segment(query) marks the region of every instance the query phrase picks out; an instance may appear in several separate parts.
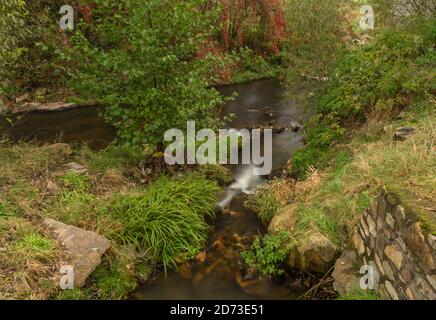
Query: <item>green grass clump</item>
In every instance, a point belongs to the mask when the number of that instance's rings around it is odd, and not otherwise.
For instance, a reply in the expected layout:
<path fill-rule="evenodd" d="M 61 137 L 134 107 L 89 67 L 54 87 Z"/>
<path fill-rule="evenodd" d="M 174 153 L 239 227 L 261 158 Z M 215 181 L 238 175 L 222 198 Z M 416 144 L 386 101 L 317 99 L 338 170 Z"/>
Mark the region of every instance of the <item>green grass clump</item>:
<path fill-rule="evenodd" d="M 62 182 L 64 186 L 66 189 L 78 192 L 85 192 L 90 186 L 90 179 L 87 175 L 78 174 L 74 172 L 68 172 L 63 176 L 61 178 Z"/>
<path fill-rule="evenodd" d="M 143 194 L 122 196 L 115 202 L 113 209 L 113 215 L 122 221 L 124 228 L 119 237 L 126 242 L 144 246 L 152 251 L 156 260 L 164 265 L 165 270 L 180 261 L 194 257 L 206 243 L 209 228 L 205 218 L 214 218 L 218 187 L 216 183 L 199 174 L 187 174 L 174 178 L 163 176 L 149 186 Z"/>
<path fill-rule="evenodd" d="M 327 214 L 325 209 L 319 207 L 313 206 L 300 205 L 299 210 L 299 219 L 297 228 L 300 232 L 305 233 L 311 228 L 315 227 L 322 233 L 330 238 L 334 243 L 338 244 L 342 241 L 343 237 L 341 227 L 335 218 Z"/>
<path fill-rule="evenodd" d="M 377 293 L 373 290 L 368 290 L 356 289 L 345 295 L 342 295 L 337 298 L 337 300 L 378 300 L 380 299 Z"/>
<path fill-rule="evenodd" d="M 258 188 L 254 194 L 249 196 L 244 204 L 246 208 L 253 211 L 259 218 L 264 225 L 268 225 L 279 210 L 287 204 L 292 194 L 292 184 L 288 180 L 282 179 L 276 179 Z"/>
<path fill-rule="evenodd" d="M 9 200 L 2 200 L 0 197 L 0 219 L 5 218 L 15 217 L 18 216 L 19 212 L 19 209 L 15 207 L 11 204 Z"/>
<path fill-rule="evenodd" d="M 53 240 L 47 238 L 37 233 L 31 233 L 26 235 L 21 239 L 15 243 L 14 248 L 15 253 L 18 258 L 25 260 L 29 260 L 31 259 L 41 261 L 49 261 L 53 258 L 55 246 Z"/>
<path fill-rule="evenodd" d="M 97 294 L 99 299 L 114 300 L 119 300 L 127 298 L 127 294 L 132 291 L 136 288 L 137 282 L 135 278 L 123 270 L 115 264 L 112 264 L 108 270 L 104 266 L 99 266 L 94 272 L 92 277 L 95 282 L 95 286 L 97 287 Z"/>
<path fill-rule="evenodd" d="M 110 169 L 120 170 L 133 167 L 137 167 L 140 162 L 146 158 L 145 152 L 139 148 L 128 148 L 120 146 L 112 145 L 104 150 L 96 152 L 93 151 L 88 148 L 82 148 L 80 152 L 81 157 L 86 163 L 91 172 L 98 173 L 104 172 Z"/>
<path fill-rule="evenodd" d="M 56 298 L 60 300 L 91 300 L 92 298 L 92 294 L 89 288 L 82 288 L 80 289 L 66 290 L 62 290 Z"/>

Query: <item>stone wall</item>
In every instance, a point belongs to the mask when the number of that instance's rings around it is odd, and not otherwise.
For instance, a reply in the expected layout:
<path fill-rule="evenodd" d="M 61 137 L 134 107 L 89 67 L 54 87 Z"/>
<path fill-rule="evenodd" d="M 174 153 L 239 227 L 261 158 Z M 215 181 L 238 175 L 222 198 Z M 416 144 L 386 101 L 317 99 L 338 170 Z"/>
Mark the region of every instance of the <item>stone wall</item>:
<path fill-rule="evenodd" d="M 378 272 L 377 286 L 381 299 L 436 300 L 436 277 L 435 273 L 436 257 L 436 237 L 423 231 L 420 223 L 400 205 L 392 204 L 386 191 L 382 191 L 379 197 L 373 200 L 370 208 L 366 210 L 361 219 L 358 228 L 351 238 L 363 265 L 373 265 Z"/>

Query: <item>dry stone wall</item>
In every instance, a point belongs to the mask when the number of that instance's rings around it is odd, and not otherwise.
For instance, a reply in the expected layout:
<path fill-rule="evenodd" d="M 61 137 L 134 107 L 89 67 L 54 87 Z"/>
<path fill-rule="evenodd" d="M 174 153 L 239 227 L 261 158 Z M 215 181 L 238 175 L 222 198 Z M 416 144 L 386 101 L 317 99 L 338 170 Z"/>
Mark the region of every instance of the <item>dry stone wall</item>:
<path fill-rule="evenodd" d="M 397 300 L 436 300 L 436 276 L 435 272 L 436 258 L 436 237 L 424 231 L 420 222 L 416 221 L 411 214 L 407 214 L 405 209 L 401 205 L 393 204 L 385 190 L 383 190 L 378 198 L 373 200 L 370 208 L 366 210 L 361 219 L 358 227 L 352 238 L 354 245 L 363 264 L 375 266 L 378 276 L 377 287 L 381 298 Z"/>

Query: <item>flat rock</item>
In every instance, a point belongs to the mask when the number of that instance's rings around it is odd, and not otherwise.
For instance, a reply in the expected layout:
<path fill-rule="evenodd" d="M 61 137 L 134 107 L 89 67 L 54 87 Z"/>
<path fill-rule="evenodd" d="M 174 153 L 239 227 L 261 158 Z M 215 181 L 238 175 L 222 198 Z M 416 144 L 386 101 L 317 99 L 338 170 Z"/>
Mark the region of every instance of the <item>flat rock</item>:
<path fill-rule="evenodd" d="M 89 276 L 101 262 L 101 257 L 110 248 L 110 242 L 105 237 L 101 236 L 96 233 L 65 224 L 52 219 L 44 219 L 44 225 L 53 232 L 54 237 L 63 244 L 67 252 L 67 261 L 68 265 L 73 267 L 74 273 L 74 288 L 80 288 L 84 286 L 86 280 Z"/>

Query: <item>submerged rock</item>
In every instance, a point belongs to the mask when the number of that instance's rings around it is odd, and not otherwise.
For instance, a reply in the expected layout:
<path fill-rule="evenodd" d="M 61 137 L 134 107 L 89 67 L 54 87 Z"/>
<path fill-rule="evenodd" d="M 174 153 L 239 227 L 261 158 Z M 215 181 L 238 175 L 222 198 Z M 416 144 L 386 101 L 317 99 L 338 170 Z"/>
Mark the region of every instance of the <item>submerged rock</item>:
<path fill-rule="evenodd" d="M 288 263 L 291 268 L 295 268 L 305 272 L 315 272 L 324 273 L 329 271 L 333 264 L 334 260 L 337 255 L 338 251 L 337 247 L 327 238 L 322 234 L 318 232 L 315 232 L 303 239 L 300 244 L 295 246 L 292 248 L 288 259 Z"/>
<path fill-rule="evenodd" d="M 259 297 L 266 296 L 270 292 L 273 285 L 273 280 L 269 279 L 247 279 L 243 278 L 241 272 L 237 272 L 236 275 L 236 281 L 237 283 L 245 293 L 251 295 Z"/>
<path fill-rule="evenodd" d="M 52 219 L 44 219 L 44 225 L 51 230 L 54 236 L 65 248 L 67 252 L 67 264 L 73 268 L 74 272 L 74 288 L 82 288 L 85 284 L 86 280 L 89 276 L 101 262 L 101 257 L 110 248 L 110 242 L 105 237 L 101 236 L 96 233 L 65 224 Z"/>
<path fill-rule="evenodd" d="M 198 253 L 195 259 L 198 262 L 202 264 L 206 261 L 207 255 L 208 254 L 204 251 L 200 251 L 202 252 Z"/>
<path fill-rule="evenodd" d="M 274 217 L 269 225 L 268 232 L 273 235 L 285 231 L 292 233 L 296 227 L 298 220 L 298 205 L 292 204 L 281 209 Z"/>
<path fill-rule="evenodd" d="M 358 260 L 357 254 L 351 250 L 347 250 L 349 251 L 344 251 L 340 258 L 336 262 L 334 270 L 332 276 L 334 279 L 334 288 L 336 292 L 343 296 L 347 295 L 354 291 L 357 288 L 359 288 L 359 282 L 358 271 L 355 265 Z"/>

